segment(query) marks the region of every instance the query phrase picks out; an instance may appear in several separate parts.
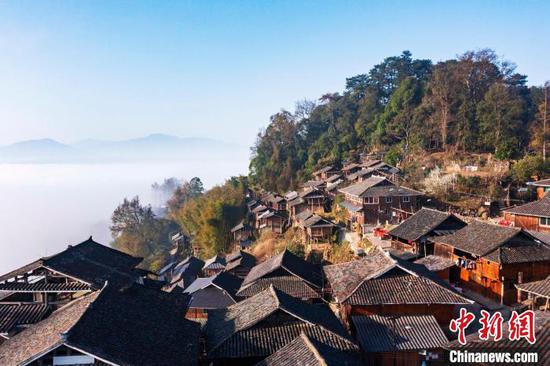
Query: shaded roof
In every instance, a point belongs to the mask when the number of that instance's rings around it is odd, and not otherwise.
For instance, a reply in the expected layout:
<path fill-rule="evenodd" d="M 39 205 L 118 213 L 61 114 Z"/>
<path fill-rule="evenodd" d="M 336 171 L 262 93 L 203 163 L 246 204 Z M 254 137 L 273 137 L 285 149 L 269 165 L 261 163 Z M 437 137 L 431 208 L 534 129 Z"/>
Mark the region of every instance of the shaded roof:
<path fill-rule="evenodd" d="M 527 183 L 534 186 L 549 187 L 550 187 L 550 179 L 545 179 L 541 180 L 531 182 Z"/>
<path fill-rule="evenodd" d="M 413 262 L 416 264 L 424 265 L 428 270 L 433 271 L 440 271 L 448 268 L 453 266 L 454 264 L 452 260 L 448 258 L 443 257 L 434 255 L 430 255 L 419 259 Z"/>
<path fill-rule="evenodd" d="M 531 202 L 503 210 L 505 212 L 512 214 L 541 217 L 550 217 L 550 197 L 547 193 L 544 197 L 539 200 Z"/>
<path fill-rule="evenodd" d="M 140 275 L 134 268 L 142 261 L 142 258 L 138 258 L 100 244 L 94 241 L 91 238 L 76 245 L 70 246 L 65 250 L 52 256 L 43 258 L 0 277 L 0 283 L 14 277 L 42 267 L 58 273 L 72 277 L 99 288 L 108 280 L 111 284 L 126 285 L 136 282 Z"/>
<path fill-rule="evenodd" d="M 537 281 L 520 284 L 516 284 L 515 287 L 523 291 L 535 294 L 535 295 L 550 298 L 550 276 L 545 279 Z"/>
<path fill-rule="evenodd" d="M 499 263 L 518 263 L 550 260 L 550 248 L 547 246 L 538 242 L 522 229 L 507 227 L 485 223 L 475 220 L 468 225 L 452 234 L 439 237 L 432 239 L 440 243 L 446 244 L 465 252 Z"/>
<path fill-rule="evenodd" d="M 362 348 L 365 352 L 392 352 L 435 349 L 442 348 L 448 341 L 444 333 L 433 315 L 411 315 L 391 316 L 369 315 L 367 316 L 352 316 L 352 321 L 357 331 L 357 338 Z"/>
<path fill-rule="evenodd" d="M 526 339 L 522 338 L 518 340 L 510 340 L 508 331 L 510 327 L 504 326 L 502 328 L 503 332 L 502 339 L 495 342 L 493 338 L 486 340 L 481 340 L 477 332 L 473 332 L 466 337 L 467 344 L 462 345 L 456 340 L 451 341 L 445 345 L 445 349 L 452 350 L 465 350 L 471 352 L 509 352 L 513 353 L 520 352 L 537 352 L 540 365 L 548 365 L 548 360 L 550 360 L 550 312 L 545 312 L 535 311 L 535 325 L 536 343 L 531 345 Z M 527 363 L 522 364 L 527 366 Z"/>
<path fill-rule="evenodd" d="M 295 366 L 299 365 L 308 366 L 358 366 L 363 365 L 359 353 L 352 351 L 344 351 L 333 347 L 306 335 L 303 331 L 299 336 L 273 354 L 257 364 L 255 366 Z"/>
<path fill-rule="evenodd" d="M 534 237 L 534 238 L 547 245 L 550 246 L 550 233 L 545 232 L 541 232 L 530 230 L 526 230 L 528 234 Z"/>
<path fill-rule="evenodd" d="M 261 278 L 244 287 L 238 291 L 237 295 L 247 297 L 253 296 L 272 286 L 296 298 L 307 299 L 320 298 L 321 295 L 301 279 L 294 276 L 282 276 L 280 277 L 273 277 Z"/>
<path fill-rule="evenodd" d="M 227 272 L 221 272 L 217 274 L 210 277 L 202 278 L 198 278 L 190 285 L 184 290 L 184 293 L 193 294 L 199 291 L 209 287 L 215 287 L 225 292 L 232 298 L 236 301 L 236 294 L 239 289 L 243 280 Z"/>
<path fill-rule="evenodd" d="M 108 286 L 99 291 L 75 300 L 52 314 L 51 316 L 18 334 L 0 346 L 0 365 L 14 365 L 47 352 L 62 344 L 78 349 L 113 363 L 123 365 L 196 365 L 198 358 L 199 325 L 184 318 L 187 307 L 187 297 L 149 289 L 137 284 L 129 288 L 122 290 Z M 165 339 L 177 339 L 179 342 L 166 342 Z"/>
<path fill-rule="evenodd" d="M 314 215 L 315 214 L 311 211 L 307 209 L 295 215 L 295 220 L 299 223 L 304 221 Z"/>
<path fill-rule="evenodd" d="M 303 221 L 301 225 L 302 226 L 306 228 L 313 227 L 332 227 L 336 226 L 334 223 L 316 214 L 315 214 Z"/>
<path fill-rule="evenodd" d="M 346 171 L 358 168 L 362 167 L 360 166 L 362 165 L 355 163 L 351 163 L 346 165 L 342 168 L 342 171 Z"/>
<path fill-rule="evenodd" d="M 172 272 L 171 284 L 173 284 L 182 280 L 184 287 L 188 286 L 200 273 L 203 267 L 205 262 L 193 256 L 190 256 L 175 266 Z"/>
<path fill-rule="evenodd" d="M 389 231 L 389 234 L 405 240 L 409 240 L 414 241 L 419 239 L 423 236 L 428 236 L 431 232 L 435 230 L 448 219 L 461 223 L 465 226 L 466 224 L 461 220 L 452 214 L 451 213 L 443 212 L 428 208 L 423 208 L 405 220 L 400 225 Z"/>
<path fill-rule="evenodd" d="M 339 191 L 345 194 L 361 197 L 364 195 L 367 190 L 371 188 L 380 184 L 389 185 L 394 185 L 390 181 L 383 177 L 373 176 L 363 181 L 349 186 L 341 189 Z"/>
<path fill-rule="evenodd" d="M 325 166 L 325 167 L 318 169 L 320 170 L 315 171 L 311 174 L 316 175 L 323 173 L 328 172 L 334 169 L 333 168 L 332 166 Z"/>
<path fill-rule="evenodd" d="M 422 266 L 391 258 L 386 254 L 379 251 L 377 253 L 362 259 L 324 267 L 325 274 L 330 284 L 335 298 L 338 302 L 356 305 L 403 304 L 468 304 L 472 302 L 461 296 L 446 283 Z"/>
<path fill-rule="evenodd" d="M 343 176 L 340 174 L 335 174 L 325 179 L 325 182 L 330 183 L 332 183 L 340 179 Z"/>
<path fill-rule="evenodd" d="M 11 330 L 18 326 L 32 324 L 36 323 L 46 317 L 52 309 L 47 305 L 39 303 L 33 304 L 0 304 L 0 334 L 7 334 L 11 332 Z"/>
<path fill-rule="evenodd" d="M 289 201 L 288 202 L 288 206 L 291 207 L 304 203 L 305 201 L 302 197 L 298 196 L 297 197 Z"/>
<path fill-rule="evenodd" d="M 325 197 L 324 193 L 320 190 L 314 187 L 309 187 L 300 192 L 299 194 L 301 198 L 308 198 Z"/>
<path fill-rule="evenodd" d="M 303 280 L 316 287 L 321 288 L 323 281 L 322 272 L 320 267 L 294 255 L 289 251 L 285 249 L 282 253 L 267 260 L 253 267 L 244 280 L 242 285 L 243 287 L 263 277 L 271 274 L 277 270 L 282 268 L 291 274 L 302 279 Z"/>
<path fill-rule="evenodd" d="M 226 261 L 225 257 L 218 255 L 216 255 L 206 260 L 204 263 L 203 269 L 221 269 L 225 268 L 226 262 Z"/>
<path fill-rule="evenodd" d="M 249 225 L 244 222 L 244 220 L 241 220 L 238 224 L 231 229 L 231 231 L 232 233 L 238 231 L 242 229 L 249 229 Z"/>
<path fill-rule="evenodd" d="M 255 266 L 256 262 L 256 257 L 249 253 L 241 250 L 237 250 L 226 257 L 227 264 L 226 267 L 226 271 L 230 271 L 234 269 L 239 266 L 247 268 L 251 268 Z"/>
<path fill-rule="evenodd" d="M 351 212 L 359 212 L 363 210 L 363 206 L 362 205 L 358 205 L 347 201 L 343 201 L 339 203 L 340 206 L 346 209 Z"/>
<path fill-rule="evenodd" d="M 342 325 L 331 310 L 325 305 L 313 305 L 297 299 L 271 287 L 262 292 L 227 308 L 210 312 L 206 330 L 207 347 L 209 358 L 230 357 L 248 357 L 269 355 L 294 339 L 301 331 L 306 330 L 308 335 L 313 335 L 316 339 L 320 338 L 342 348 L 355 348 Z M 266 320 L 276 313 L 280 313 L 295 320 L 282 322 L 278 321 L 270 322 L 262 327 L 262 321 Z"/>

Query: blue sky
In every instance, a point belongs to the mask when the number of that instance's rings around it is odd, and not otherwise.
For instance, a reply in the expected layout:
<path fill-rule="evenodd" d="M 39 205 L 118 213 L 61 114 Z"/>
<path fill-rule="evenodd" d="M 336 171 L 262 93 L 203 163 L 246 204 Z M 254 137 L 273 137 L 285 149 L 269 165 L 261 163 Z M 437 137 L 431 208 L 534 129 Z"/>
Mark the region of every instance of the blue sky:
<path fill-rule="evenodd" d="M 518 71 L 528 75 L 530 84 L 540 85 L 548 78 L 549 32 L 546 26 L 550 1 L 506 1 L 223 1 L 0 1 L 0 145 L 19 140 L 48 137 L 68 142 L 89 138 L 122 139 L 160 132 L 184 136 L 201 136 L 252 144 L 260 128 L 267 126 L 270 115 L 282 108 L 292 109 L 296 100 L 318 98 L 323 92 L 342 91 L 346 77 L 365 72 L 384 58 L 408 49 L 417 57 L 443 61 L 467 50 L 489 47 L 518 65 Z"/>

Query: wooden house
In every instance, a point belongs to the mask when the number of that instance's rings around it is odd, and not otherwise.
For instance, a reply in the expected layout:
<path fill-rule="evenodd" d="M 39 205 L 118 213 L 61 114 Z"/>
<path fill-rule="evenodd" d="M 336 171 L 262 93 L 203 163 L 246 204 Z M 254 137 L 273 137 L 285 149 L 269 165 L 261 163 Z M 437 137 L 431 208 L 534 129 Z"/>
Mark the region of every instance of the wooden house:
<path fill-rule="evenodd" d="M 363 366 L 359 352 L 352 350 L 343 350 L 333 345 L 332 342 L 323 342 L 309 336 L 304 331 L 298 337 L 262 361 L 254 366 L 278 366 L 285 365 L 308 366 Z"/>
<path fill-rule="evenodd" d="M 73 300 L 44 319 L 6 341 L 0 345 L 0 365 L 6 366 L 27 365 L 114 365 L 198 366 L 200 325 L 184 318 L 187 307 L 187 296 L 170 294 L 136 284 L 120 288 L 109 283 L 102 289 Z"/>
<path fill-rule="evenodd" d="M 222 309 L 234 304 L 238 301 L 236 294 L 242 282 L 241 279 L 227 272 L 221 272 L 213 276 L 204 278 L 198 278 L 189 286 L 183 291 L 190 296 L 186 318 L 191 319 L 207 319 L 210 311 L 214 309 Z"/>
<path fill-rule="evenodd" d="M 296 217 L 296 224 L 301 230 L 303 237 L 303 243 L 310 245 L 316 245 L 331 244 L 333 235 L 337 225 L 330 221 L 308 210 L 303 212 Z"/>
<path fill-rule="evenodd" d="M 538 200 L 503 210 L 505 219 L 511 223 L 516 227 L 523 228 L 523 229 L 550 233 L 550 195 L 546 195 Z"/>
<path fill-rule="evenodd" d="M 433 315 L 440 324 L 448 325 L 453 316 L 456 306 L 473 303 L 459 294 L 446 283 L 421 266 L 408 262 L 398 260 L 381 251 L 377 251 L 373 254 L 366 256 L 361 259 L 323 267 L 327 281 L 332 293 L 332 300 L 337 306 L 341 318 L 350 325 L 351 316 L 358 315 Z"/>
<path fill-rule="evenodd" d="M 521 304 L 527 305 L 530 310 L 550 311 L 550 276 L 545 279 L 537 281 L 519 284 L 515 285 L 517 292 L 517 302 Z"/>
<path fill-rule="evenodd" d="M 322 298 L 323 284 L 323 274 L 320 266 L 308 262 L 286 250 L 281 253 L 253 267 L 244 280 L 237 295 L 243 297 L 250 297 L 255 295 L 269 287 L 272 286 L 290 295 L 303 300 L 314 302 Z"/>
<path fill-rule="evenodd" d="M 263 197 L 262 200 L 266 206 L 273 209 L 277 211 L 286 211 L 287 207 L 287 203 L 286 198 L 276 193 L 269 193 L 268 195 Z"/>
<path fill-rule="evenodd" d="M 247 276 L 250 271 L 256 264 L 256 257 L 249 253 L 242 250 L 238 250 L 226 256 L 227 265 L 226 266 L 225 271 L 230 273 L 238 277 L 243 279 Z"/>
<path fill-rule="evenodd" d="M 533 237 L 522 229 L 505 227 L 481 222 L 476 220 L 452 234 L 435 238 L 434 254 L 451 260 L 456 264 L 450 273 L 450 281 L 460 287 L 474 291 L 484 296 L 508 305 L 515 303 L 517 296 L 514 285 L 544 279 L 550 274 L 550 248 Z"/>
<path fill-rule="evenodd" d="M 417 257 L 421 257 L 433 254 L 434 248 L 433 237 L 449 234 L 466 226 L 466 223 L 453 214 L 432 209 L 427 208 L 423 208 L 388 232 L 391 237 L 391 247 L 396 250 L 414 253 Z"/>
<path fill-rule="evenodd" d="M 325 343 L 332 347 L 340 350 L 357 352 L 357 347 L 351 339 L 337 318 L 327 305 L 310 304 L 293 297 L 273 287 L 270 287 L 261 292 L 227 308 L 211 312 L 205 329 L 207 357 L 209 362 L 213 365 L 237 365 L 242 366 L 253 365 L 278 351 L 290 343 L 303 333 L 319 342 Z"/>
<path fill-rule="evenodd" d="M 339 170 L 335 168 L 332 166 L 326 166 L 312 173 L 313 179 L 314 180 L 318 181 L 325 180 L 334 175 L 339 173 Z"/>
<path fill-rule="evenodd" d="M 8 338 L 32 324 L 41 320 L 57 309 L 78 298 L 102 288 L 107 281 L 113 286 L 120 287 L 128 286 L 134 283 L 144 283 L 144 273 L 136 268 L 143 258 L 137 258 L 95 242 L 91 238 L 74 246 L 69 246 L 66 250 L 48 257 L 42 258 L 4 275 L 0 276 L 0 337 Z"/>
<path fill-rule="evenodd" d="M 362 315 L 360 316 L 352 316 L 352 327 L 361 348 L 365 365 L 372 366 L 445 365 L 444 358 L 444 348 L 448 341 L 442 329 L 433 315 L 399 315 L 393 316 L 371 315 Z"/>
<path fill-rule="evenodd" d="M 165 291 L 170 292 L 181 292 L 191 284 L 195 279 L 201 275 L 202 269 L 205 264 L 205 262 L 198 258 L 194 256 L 190 256 L 185 259 L 177 264 L 172 270 L 169 278 L 168 279 L 168 284 L 164 288 Z"/>
<path fill-rule="evenodd" d="M 323 213 L 329 208 L 330 204 L 330 200 L 327 194 L 322 190 L 315 188 L 308 188 L 298 193 L 298 195 L 288 202 L 288 208 L 289 214 L 291 219 L 294 219 L 296 215 L 308 210 L 315 213 Z"/>
<path fill-rule="evenodd" d="M 348 228 L 363 231 L 364 225 L 375 225 L 386 222 L 391 222 L 396 223 L 402 221 L 416 212 L 419 205 L 419 198 L 423 193 L 404 187 L 396 185 L 386 178 L 377 176 L 373 176 L 363 181 L 338 190 L 344 195 L 344 201 L 340 204 L 342 208 L 346 210 L 346 219 Z"/>
<path fill-rule="evenodd" d="M 248 247 L 253 238 L 253 232 L 252 227 L 244 220 L 240 220 L 242 221 L 231 229 L 232 240 L 234 245 L 235 245 L 236 249 L 244 249 Z"/>
<path fill-rule="evenodd" d="M 218 255 L 216 255 L 206 260 L 202 268 L 202 272 L 204 276 L 212 276 L 217 274 L 225 270 L 226 264 L 226 260 L 224 256 Z"/>
<path fill-rule="evenodd" d="M 275 211 L 270 209 L 263 212 L 257 216 L 256 225 L 258 231 L 263 232 L 268 231 L 277 234 L 283 234 L 287 227 L 288 219 L 285 212 L 281 211 Z"/>
<path fill-rule="evenodd" d="M 537 199 L 542 199 L 550 189 L 550 179 L 544 179 L 539 181 L 529 182 L 528 184 L 535 187 L 536 189 Z"/>
<path fill-rule="evenodd" d="M 349 163 L 342 168 L 342 174 L 346 177 L 360 170 L 361 170 L 362 166 L 360 164 L 356 163 Z"/>

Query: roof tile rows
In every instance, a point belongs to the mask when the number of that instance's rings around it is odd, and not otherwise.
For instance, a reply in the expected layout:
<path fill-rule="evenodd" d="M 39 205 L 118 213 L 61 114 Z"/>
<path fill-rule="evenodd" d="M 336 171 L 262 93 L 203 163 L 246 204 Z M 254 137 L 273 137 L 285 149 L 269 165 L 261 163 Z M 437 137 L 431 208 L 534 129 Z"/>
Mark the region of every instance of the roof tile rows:
<path fill-rule="evenodd" d="M 435 230 L 448 219 L 453 218 L 456 223 L 458 223 L 457 229 L 467 225 L 452 214 L 427 208 L 423 208 L 417 212 L 389 232 L 390 235 L 400 238 L 400 239 L 414 241 L 419 239 L 424 236 L 428 236 L 431 232 Z M 463 225 L 460 225 L 461 221 Z"/>

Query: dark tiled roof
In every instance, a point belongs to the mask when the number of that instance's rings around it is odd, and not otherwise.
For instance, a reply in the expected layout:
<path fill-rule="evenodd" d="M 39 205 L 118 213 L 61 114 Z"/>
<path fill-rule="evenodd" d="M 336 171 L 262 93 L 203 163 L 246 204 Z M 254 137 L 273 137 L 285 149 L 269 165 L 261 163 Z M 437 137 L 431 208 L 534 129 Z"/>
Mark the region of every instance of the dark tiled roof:
<path fill-rule="evenodd" d="M 362 348 L 366 352 L 392 352 L 437 349 L 442 348 L 448 341 L 434 316 L 430 315 L 413 315 L 391 316 L 370 315 L 368 316 L 353 316 L 352 321 L 357 331 L 357 337 Z"/>
<path fill-rule="evenodd" d="M 238 231 L 242 229 L 248 229 L 250 228 L 248 224 L 243 221 L 245 220 L 241 220 L 240 223 L 233 227 L 231 230 L 232 233 Z"/>
<path fill-rule="evenodd" d="M 95 242 L 91 238 L 83 242 L 74 246 L 70 246 L 65 250 L 59 253 L 49 257 L 41 259 L 10 273 L 0 277 L 0 282 L 10 279 L 16 275 L 20 275 L 41 267 L 44 267 L 53 271 L 76 278 L 82 281 L 97 287 L 102 287 L 107 280 L 113 285 L 127 285 L 135 282 L 140 276 L 135 268 L 142 260 L 142 258 L 137 258 Z"/>
<path fill-rule="evenodd" d="M 527 283 L 521 284 L 516 284 L 515 287 L 523 291 L 532 293 L 536 295 L 545 297 L 550 298 L 550 276 L 546 278 L 547 279 Z"/>
<path fill-rule="evenodd" d="M 186 288 L 188 286 L 197 278 L 200 273 L 205 262 L 193 256 L 190 256 L 175 266 L 172 272 L 171 285 L 182 282 L 181 284 L 182 288 Z"/>
<path fill-rule="evenodd" d="M 426 208 L 423 208 L 404 221 L 398 226 L 391 230 L 389 234 L 405 240 L 409 240 L 413 241 L 417 240 L 423 236 L 428 236 L 431 232 L 435 230 L 448 219 L 453 218 L 455 222 L 463 223 L 462 227 L 466 225 L 459 218 L 449 213 Z M 461 227 L 458 225 L 457 229 Z"/>
<path fill-rule="evenodd" d="M 340 192 L 351 195 L 361 197 L 366 193 L 366 191 L 373 187 L 381 184 L 388 185 L 394 185 L 390 181 L 383 177 L 373 176 L 363 181 L 344 188 L 340 189 Z"/>
<path fill-rule="evenodd" d="M 364 209 L 362 205 L 358 205 L 347 201 L 343 201 L 339 203 L 341 207 L 345 208 L 346 209 L 351 212 L 358 212 Z"/>
<path fill-rule="evenodd" d="M 0 283 L 0 291 L 19 292 L 54 292 L 58 293 L 67 292 L 72 292 L 89 291 L 91 286 L 80 282 L 60 283 L 46 283 L 42 282 L 36 283 L 8 282 Z"/>
<path fill-rule="evenodd" d="M 227 308 L 210 312 L 206 330 L 207 347 L 209 358 L 242 357 L 265 356 L 274 352 L 291 341 L 305 329 L 308 334 L 315 331 L 317 337 L 343 347 L 353 348 L 354 347 L 343 327 L 334 314 L 326 305 L 315 305 L 309 304 L 270 287 L 264 291 Z M 282 322 L 276 320 L 270 321 L 268 320 L 277 313 L 287 317 L 286 321 Z M 288 317 L 294 320 L 289 322 Z"/>
<path fill-rule="evenodd" d="M 425 257 L 424 257 L 417 260 L 413 263 L 424 265 L 428 270 L 433 271 L 440 271 L 448 268 L 454 265 L 453 261 L 450 259 L 434 255 L 430 255 Z"/>
<path fill-rule="evenodd" d="M 358 168 L 362 167 L 360 166 L 362 165 L 355 163 L 351 163 L 346 165 L 342 168 L 342 171 L 346 171 Z"/>
<path fill-rule="evenodd" d="M 0 334 L 8 334 L 15 326 L 33 324 L 41 320 L 49 314 L 51 310 L 49 306 L 42 304 L 0 304 Z"/>
<path fill-rule="evenodd" d="M 550 248 L 547 246 L 536 241 L 528 234 L 520 229 L 500 226 L 485 223 L 475 220 L 468 225 L 452 234 L 438 237 L 433 239 L 438 242 L 446 244 L 465 252 L 499 263 L 518 263 L 550 260 Z"/>
<path fill-rule="evenodd" d="M 335 224 L 328 220 L 327 220 L 322 217 L 318 215 L 314 214 L 314 215 L 308 218 L 302 222 L 302 226 L 305 228 L 314 227 L 332 227 L 336 226 Z"/>
<path fill-rule="evenodd" d="M 449 350 L 465 350 L 471 352 L 509 352 L 513 353 L 520 352 L 534 352 L 538 353 L 539 364 L 545 366 L 550 365 L 550 313 L 537 311 L 535 313 L 535 326 L 536 344 L 530 345 L 526 339 L 515 340 L 513 341 L 509 340 L 508 327 L 503 325 L 503 335 L 501 340 L 496 342 L 491 338 L 485 341 L 480 339 L 477 332 L 472 333 L 466 337 L 467 345 L 462 345 L 455 339 L 444 346 Z M 516 365 L 531 365 L 534 363 L 516 363 Z M 494 363 L 494 365 L 505 365 L 503 364 Z"/>
<path fill-rule="evenodd" d="M 404 304 L 467 304 L 471 302 L 458 294 L 446 283 L 422 266 L 403 261 L 396 260 L 381 252 L 375 254 L 362 259 L 335 265 L 325 266 L 324 269 L 328 280 L 331 286 L 334 296 L 338 302 L 357 305 Z"/>
<path fill-rule="evenodd" d="M 395 261 L 381 251 L 377 251 L 372 255 L 366 256 L 361 259 L 339 264 L 324 266 L 323 269 L 327 279 L 331 286 L 334 297 L 340 301 L 345 300 L 363 281 L 377 276 L 395 265 Z"/>
<path fill-rule="evenodd" d="M 229 270 L 239 265 L 246 267 L 252 268 L 256 264 L 256 260 L 255 256 L 247 252 L 240 250 L 236 250 L 238 251 L 233 252 L 226 257 L 227 265 L 225 270 Z"/>
<path fill-rule="evenodd" d="M 296 256 L 286 249 L 280 254 L 265 261 L 253 267 L 243 282 L 243 287 L 263 277 L 267 276 L 280 269 L 284 269 L 291 274 L 300 278 L 312 285 L 321 289 L 323 282 L 323 278 L 321 268 Z"/>
<path fill-rule="evenodd" d="M 0 346 L 0 365 L 15 365 L 52 349 L 63 343 L 113 363 L 121 365 L 197 365 L 198 352 L 199 324 L 184 319 L 188 300 L 186 296 L 169 294 L 159 291 L 148 289 L 142 286 L 136 285 L 124 290 L 109 286 L 91 294 L 80 298 L 53 313 L 51 316 L 18 334 Z M 176 341 L 166 342 L 167 339 Z"/>
<path fill-rule="evenodd" d="M 0 364 L 6 366 L 14 366 L 19 365 L 62 344 L 61 335 L 68 331 L 77 322 L 88 307 L 96 298 L 100 292 L 95 292 L 80 298 L 66 305 L 53 313 L 45 319 L 28 328 L 6 341 L 0 345 Z"/>
<path fill-rule="evenodd" d="M 549 246 L 550 246 L 550 233 L 534 231 L 530 230 L 526 230 L 528 234 L 532 236 L 536 239 L 540 241 L 540 242 Z"/>
<path fill-rule="evenodd" d="M 258 366 L 349 366 L 358 366 L 362 365 L 359 353 L 352 351 L 344 351 L 318 341 L 314 338 L 308 337 L 305 333 L 301 333 L 299 337 L 296 338 L 292 341 L 267 358 L 255 365 Z"/>
<path fill-rule="evenodd" d="M 295 216 L 297 222 L 300 223 L 304 221 L 314 215 L 312 211 L 308 210 L 304 210 Z"/>
<path fill-rule="evenodd" d="M 241 279 L 227 272 L 222 272 L 218 274 L 207 278 L 197 278 L 190 286 L 185 289 L 184 293 L 188 293 L 192 296 L 191 300 L 190 307 L 201 308 L 220 308 L 227 307 L 228 305 L 237 301 L 236 294 L 242 282 Z M 218 289 L 213 292 L 212 288 Z"/>
<path fill-rule="evenodd" d="M 325 178 L 325 182 L 330 183 L 332 183 L 340 179 L 343 176 L 340 174 L 336 174 L 332 175 L 326 179 Z"/>
<path fill-rule="evenodd" d="M 328 172 L 334 169 L 333 168 L 332 166 L 326 166 L 322 168 L 314 172 L 313 171 L 313 175 L 317 175 L 323 173 Z"/>
<path fill-rule="evenodd" d="M 274 277 L 260 278 L 247 286 L 242 288 L 238 293 L 239 296 L 249 297 L 257 294 L 272 286 L 294 297 L 299 298 L 306 299 L 320 298 L 320 294 L 302 280 L 294 276 L 283 276 L 281 277 Z"/>
<path fill-rule="evenodd" d="M 214 257 L 207 259 L 204 263 L 203 270 L 206 269 L 218 269 L 225 268 L 226 262 L 226 258 L 219 255 L 215 255 Z"/>
<path fill-rule="evenodd" d="M 305 198 L 318 198 L 323 197 L 325 196 L 322 191 L 314 187 L 310 187 L 305 189 L 299 193 L 300 197 Z"/>
<path fill-rule="evenodd" d="M 527 203 L 526 204 L 506 209 L 503 211 L 513 214 L 532 216 L 543 217 L 550 217 L 550 195 L 546 195 L 539 200 Z"/>
<path fill-rule="evenodd" d="M 288 206 L 291 207 L 293 207 L 301 204 L 305 202 L 305 200 L 301 197 L 297 197 L 288 202 Z"/>

